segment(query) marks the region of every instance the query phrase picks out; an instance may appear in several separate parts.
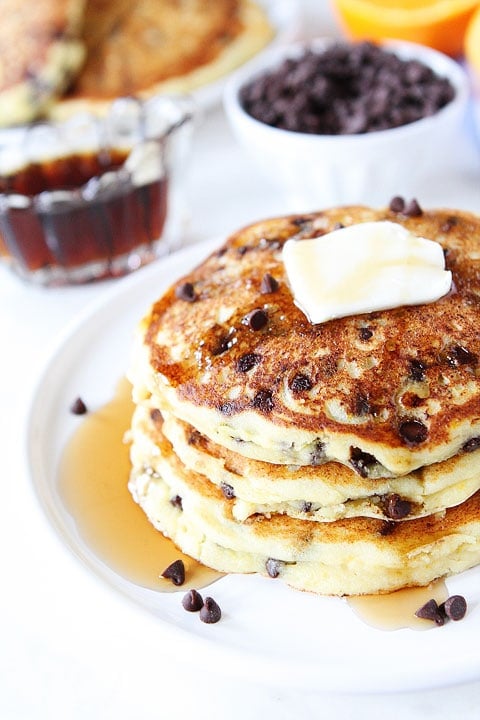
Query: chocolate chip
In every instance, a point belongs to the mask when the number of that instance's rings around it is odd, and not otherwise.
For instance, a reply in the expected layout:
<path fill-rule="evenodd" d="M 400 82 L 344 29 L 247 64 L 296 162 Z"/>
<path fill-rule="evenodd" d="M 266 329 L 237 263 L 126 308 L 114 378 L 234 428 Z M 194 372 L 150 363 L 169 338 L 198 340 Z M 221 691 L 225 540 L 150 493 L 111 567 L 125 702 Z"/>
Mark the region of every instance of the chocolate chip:
<path fill-rule="evenodd" d="M 271 412 L 274 407 L 274 402 L 272 396 L 272 392 L 269 390 L 259 390 L 254 397 L 252 403 L 253 407 L 260 410 L 264 412 Z"/>
<path fill-rule="evenodd" d="M 325 446 L 322 441 L 317 439 L 315 442 L 314 447 L 310 455 L 310 464 L 314 466 L 318 466 L 324 461 L 325 457 Z"/>
<path fill-rule="evenodd" d="M 425 380 L 425 375 L 426 365 L 421 361 L 417 359 L 411 359 L 409 362 L 409 375 L 412 380 L 420 382 Z"/>
<path fill-rule="evenodd" d="M 182 585 L 185 581 L 185 567 L 183 561 L 179 559 L 170 564 L 162 573 L 161 576 L 167 579 L 170 579 L 174 585 L 178 586 Z"/>
<path fill-rule="evenodd" d="M 256 308 L 246 315 L 243 321 L 251 329 L 255 331 L 261 330 L 267 324 L 268 320 L 268 316 L 265 310 L 261 308 Z"/>
<path fill-rule="evenodd" d="M 434 622 L 439 626 L 441 626 L 444 624 L 445 618 L 438 605 L 435 599 L 431 599 L 421 607 L 415 612 L 415 615 L 420 618 L 430 620 Z"/>
<path fill-rule="evenodd" d="M 209 624 L 217 623 L 221 618 L 221 610 L 219 606 L 214 599 L 210 597 L 206 597 L 203 605 L 200 611 L 199 617 L 202 622 Z"/>
<path fill-rule="evenodd" d="M 175 507 L 176 507 L 180 510 L 183 510 L 182 499 L 179 495 L 176 495 L 170 499 L 170 503 Z"/>
<path fill-rule="evenodd" d="M 233 402 L 227 401 L 223 403 L 219 406 L 219 408 L 220 412 L 225 415 L 230 415 L 234 413 L 235 411 L 235 405 Z"/>
<path fill-rule="evenodd" d="M 184 596 L 182 600 L 182 604 L 185 610 L 189 612 L 197 612 L 202 608 L 204 604 L 203 599 L 199 592 L 194 589 L 190 589 Z"/>
<path fill-rule="evenodd" d="M 70 407 L 70 410 L 72 414 L 78 415 L 82 415 L 87 413 L 88 411 L 86 406 L 83 400 L 79 397 L 77 397 Z"/>
<path fill-rule="evenodd" d="M 448 364 L 453 367 L 457 367 L 460 365 L 476 365 L 478 361 L 478 357 L 463 346 L 457 345 L 449 348 L 446 354 L 445 358 Z"/>
<path fill-rule="evenodd" d="M 231 499 L 235 498 L 235 492 L 234 488 L 230 485 L 224 482 L 223 481 L 220 485 L 221 490 L 223 494 L 226 499 Z"/>
<path fill-rule="evenodd" d="M 448 618 L 454 621 L 460 620 L 465 616 L 467 608 L 467 604 L 465 598 L 460 595 L 453 595 L 448 598 L 440 607 L 440 611 L 443 611 Z"/>
<path fill-rule="evenodd" d="M 365 342 L 369 340 L 370 340 L 373 335 L 373 331 L 370 328 L 366 327 L 363 327 L 359 328 L 359 336 L 360 340 L 365 341 Z"/>
<path fill-rule="evenodd" d="M 425 441 L 428 435 L 428 429 L 421 421 L 414 419 L 402 421 L 399 427 L 399 433 L 403 440 L 410 444 L 419 444 Z"/>
<path fill-rule="evenodd" d="M 398 494 L 393 493 L 387 496 L 384 500 L 384 512 L 386 516 L 394 520 L 400 520 L 406 517 L 410 514 L 412 507 L 409 501 L 401 498 Z"/>
<path fill-rule="evenodd" d="M 360 416 L 369 414 L 371 411 L 371 407 L 369 399 L 366 395 L 360 393 L 356 396 L 355 400 L 354 409 L 354 414 Z"/>
<path fill-rule="evenodd" d="M 306 513 L 310 513 L 312 509 L 313 503 L 308 501 L 303 501 L 301 505 L 301 512 Z"/>
<path fill-rule="evenodd" d="M 448 217 L 446 221 L 440 226 L 440 231 L 446 233 L 447 233 L 457 224 L 458 220 L 456 217 L 452 216 Z"/>
<path fill-rule="evenodd" d="M 345 226 L 340 222 L 336 222 L 333 227 L 334 232 L 336 230 L 343 229 Z"/>
<path fill-rule="evenodd" d="M 162 423 L 163 422 L 163 418 L 161 412 L 158 408 L 155 408 L 150 410 L 150 417 L 153 423 L 157 425 Z"/>
<path fill-rule="evenodd" d="M 175 294 L 177 298 L 183 300 L 187 302 L 193 302 L 197 299 L 197 295 L 194 288 L 193 284 L 190 282 L 185 282 L 175 288 Z"/>
<path fill-rule="evenodd" d="M 420 206 L 416 199 L 412 199 L 406 206 L 403 212 L 408 217 L 418 217 L 422 215 L 423 211 Z"/>
<path fill-rule="evenodd" d="M 201 433 L 194 429 L 192 430 L 191 430 L 188 436 L 187 441 L 189 445 L 196 445 L 200 443 L 202 438 Z"/>
<path fill-rule="evenodd" d="M 280 575 L 280 570 L 284 563 L 280 560 L 272 558 L 268 558 L 265 564 L 266 570 L 268 574 L 271 578 L 276 578 Z"/>
<path fill-rule="evenodd" d="M 247 353 L 239 358 L 237 362 L 237 370 L 241 372 L 247 372 L 260 362 L 261 358 L 260 354 L 252 353 Z"/>
<path fill-rule="evenodd" d="M 266 273 L 263 278 L 261 283 L 260 290 L 261 294 L 269 294 L 277 291 L 279 286 L 278 282 L 270 273 Z"/>
<path fill-rule="evenodd" d="M 302 374 L 297 374 L 292 380 L 290 384 L 290 389 L 295 393 L 311 390 L 312 386 L 312 382 L 306 375 Z"/>
<path fill-rule="evenodd" d="M 389 208 L 392 212 L 397 213 L 403 213 L 403 212 L 405 208 L 405 201 L 403 197 L 399 196 L 396 196 L 391 199 L 389 206 Z"/>
<path fill-rule="evenodd" d="M 466 442 L 464 444 L 462 447 L 463 451 L 468 453 L 473 452 L 480 448 L 480 437 L 477 436 L 470 439 Z"/>
<path fill-rule="evenodd" d="M 369 474 L 369 469 L 377 463 L 376 459 L 373 455 L 363 451 L 360 448 L 351 446 L 350 449 L 350 463 L 352 466 L 360 476 L 366 478 Z"/>
<path fill-rule="evenodd" d="M 379 530 L 379 534 L 382 536 L 388 536 L 392 534 L 394 532 L 398 525 L 396 522 L 390 521 L 383 521 L 381 525 Z"/>

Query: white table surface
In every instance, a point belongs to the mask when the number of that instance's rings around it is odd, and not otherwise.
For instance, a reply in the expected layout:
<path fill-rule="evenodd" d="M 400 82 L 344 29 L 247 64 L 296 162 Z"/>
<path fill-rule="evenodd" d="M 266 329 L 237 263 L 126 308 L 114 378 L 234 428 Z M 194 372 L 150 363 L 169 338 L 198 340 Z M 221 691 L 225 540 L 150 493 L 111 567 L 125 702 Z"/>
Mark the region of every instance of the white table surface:
<path fill-rule="evenodd" d="M 361 719 L 374 716 L 394 718 L 478 718 L 480 695 L 480 680 L 472 684 L 416 693 L 379 695 L 338 695 L 296 691 L 284 686 L 277 689 L 265 688 L 260 677 L 257 684 L 239 686 L 233 676 L 213 677 L 200 657 L 179 658 L 159 641 L 158 652 L 149 655 L 139 638 L 151 631 L 151 618 L 134 609 L 81 567 L 60 544 L 36 502 L 26 464 L 25 429 L 29 405 L 35 383 L 57 336 L 86 304 L 108 290 L 111 282 L 75 288 L 45 290 L 26 285 L 0 266 L 0 476 L 3 490 L 0 496 L 1 585 L 0 596 L 0 719 L 9 720 L 101 719 L 201 718 L 309 718 L 324 716 Z M 247 222 L 288 210 L 270 186 L 258 177 L 231 137 L 220 106 L 206 114 L 196 133 L 192 157 L 185 178 L 186 203 L 190 219 L 185 231 L 185 244 L 226 233 Z M 462 207 L 480 211 L 480 155 L 473 150 L 446 184 L 442 178 L 428 186 L 420 200 L 424 205 Z M 325 2 L 305 1 L 305 36 L 337 32 Z"/>

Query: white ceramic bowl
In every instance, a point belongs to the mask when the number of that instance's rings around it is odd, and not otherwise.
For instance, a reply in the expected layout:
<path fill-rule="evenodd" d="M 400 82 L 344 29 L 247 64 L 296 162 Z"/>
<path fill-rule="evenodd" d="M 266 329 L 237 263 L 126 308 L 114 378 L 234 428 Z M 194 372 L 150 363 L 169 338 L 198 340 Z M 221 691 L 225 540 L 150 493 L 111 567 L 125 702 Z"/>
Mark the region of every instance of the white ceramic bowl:
<path fill-rule="evenodd" d="M 459 64 L 445 55 L 427 47 L 405 42 L 388 42 L 383 46 L 403 59 L 416 59 L 433 69 L 439 76 L 448 78 L 455 89 L 455 98 L 434 115 L 403 126 L 385 130 L 353 135 L 314 135 L 275 128 L 253 118 L 240 106 L 239 95 L 241 88 L 260 75 L 279 66 L 286 57 L 299 57 L 307 48 L 321 52 L 332 39 L 318 39 L 306 44 L 299 44 L 277 49 L 265 57 L 262 63 L 236 72 L 225 88 L 224 107 L 234 135 L 249 154 L 255 166 L 279 192 L 283 206 L 287 211 L 302 212 L 339 204 L 364 203 L 376 206 L 387 204 L 392 196 L 401 195 L 410 198 L 421 194 L 421 190 L 455 152 L 455 141 L 461 134 L 468 101 L 469 89 L 468 78 Z"/>

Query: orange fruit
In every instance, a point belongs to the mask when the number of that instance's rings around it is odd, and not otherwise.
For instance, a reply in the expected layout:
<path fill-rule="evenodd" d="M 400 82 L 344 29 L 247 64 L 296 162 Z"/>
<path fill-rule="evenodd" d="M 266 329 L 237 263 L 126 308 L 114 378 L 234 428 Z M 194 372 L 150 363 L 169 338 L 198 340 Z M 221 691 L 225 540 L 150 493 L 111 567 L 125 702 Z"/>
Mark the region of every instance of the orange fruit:
<path fill-rule="evenodd" d="M 473 15 L 467 27 L 465 38 L 465 56 L 468 63 L 478 79 L 480 88 L 480 7 Z"/>
<path fill-rule="evenodd" d="M 474 12 L 480 5 L 479 0 L 331 0 L 340 23 L 347 35 L 354 40 L 367 40 L 380 41 L 386 39 L 401 39 L 429 46 L 452 56 L 462 55 L 464 48 L 464 39 L 467 26 Z"/>

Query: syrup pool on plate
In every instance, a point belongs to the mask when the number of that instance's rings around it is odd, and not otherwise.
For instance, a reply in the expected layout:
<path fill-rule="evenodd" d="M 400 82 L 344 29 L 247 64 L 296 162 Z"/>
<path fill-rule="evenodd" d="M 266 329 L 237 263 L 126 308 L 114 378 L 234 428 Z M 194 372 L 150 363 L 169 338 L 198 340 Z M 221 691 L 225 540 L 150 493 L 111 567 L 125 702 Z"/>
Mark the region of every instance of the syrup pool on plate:
<path fill-rule="evenodd" d="M 141 509 L 134 501 L 128 489 L 129 468 L 129 447 L 123 438 L 129 427 L 133 409 L 130 384 L 125 380 L 121 380 L 111 401 L 97 411 L 79 417 L 79 425 L 64 449 L 59 471 L 59 491 L 66 507 L 74 519 L 78 530 L 84 541 L 102 561 L 120 575 L 137 585 L 158 591 L 182 590 L 205 587 L 220 578 L 222 574 L 203 565 L 180 552 L 173 543 L 152 526 Z M 179 588 L 160 576 L 166 567 L 178 558 L 184 561 L 187 581 Z"/>

